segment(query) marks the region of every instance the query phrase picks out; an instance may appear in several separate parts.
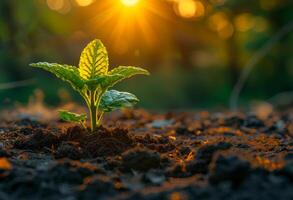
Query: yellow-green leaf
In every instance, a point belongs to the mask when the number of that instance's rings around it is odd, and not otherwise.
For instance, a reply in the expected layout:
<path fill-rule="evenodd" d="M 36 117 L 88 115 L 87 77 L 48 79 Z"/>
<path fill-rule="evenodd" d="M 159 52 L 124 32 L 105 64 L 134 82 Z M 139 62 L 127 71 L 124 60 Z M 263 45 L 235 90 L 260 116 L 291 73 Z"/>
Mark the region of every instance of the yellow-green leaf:
<path fill-rule="evenodd" d="M 138 67 L 130 66 L 120 66 L 116 68 L 115 68 L 108 73 L 109 74 L 113 75 L 114 74 L 120 74 L 127 78 L 128 78 L 134 75 L 140 74 L 149 75 L 149 72 L 146 70 Z"/>
<path fill-rule="evenodd" d="M 34 63 L 30 64 L 30 66 L 43 69 L 52 73 L 62 80 L 67 82 L 71 84 L 71 85 L 75 90 L 80 91 L 83 89 L 85 84 L 81 77 L 80 78 L 78 70 L 76 67 L 68 65 L 63 65 L 55 63 L 40 62 L 38 63 Z"/>
<path fill-rule="evenodd" d="M 77 123 L 85 122 L 87 118 L 86 114 L 78 114 L 74 113 L 64 110 L 60 110 L 59 113 L 60 118 L 65 121 L 70 122 L 79 122 Z"/>
<path fill-rule="evenodd" d="M 109 63 L 107 50 L 103 44 L 100 40 L 96 39 L 88 44 L 82 52 L 81 55 L 79 65 L 79 72 L 81 77 L 87 80 L 89 80 L 97 77 L 98 76 L 107 74 L 108 70 Z"/>

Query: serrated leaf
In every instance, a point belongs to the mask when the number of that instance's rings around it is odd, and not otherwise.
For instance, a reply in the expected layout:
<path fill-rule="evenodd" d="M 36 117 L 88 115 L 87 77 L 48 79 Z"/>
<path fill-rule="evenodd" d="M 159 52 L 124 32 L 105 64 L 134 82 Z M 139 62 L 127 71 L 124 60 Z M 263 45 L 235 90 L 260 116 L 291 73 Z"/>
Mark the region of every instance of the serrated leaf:
<path fill-rule="evenodd" d="M 113 86 L 117 83 L 127 78 L 129 78 L 135 75 L 140 75 L 138 74 L 145 75 L 149 75 L 149 72 L 146 70 L 138 67 L 128 66 L 120 66 L 116 68 L 115 68 L 108 73 L 108 75 L 113 76 L 101 84 L 103 88 L 108 88 Z"/>
<path fill-rule="evenodd" d="M 81 55 L 79 65 L 79 72 L 81 77 L 87 80 L 89 80 L 95 78 L 100 75 L 104 75 L 107 74 L 108 70 L 109 63 L 107 50 L 103 44 L 100 40 L 96 39 L 88 44 L 82 52 Z"/>
<path fill-rule="evenodd" d="M 118 67 L 113 69 L 107 74 L 120 74 L 126 77 L 127 78 L 128 78 L 134 75 L 140 74 L 149 75 L 149 72 L 146 70 L 138 67 L 130 66 L 120 66 Z"/>
<path fill-rule="evenodd" d="M 87 118 L 86 114 L 78 114 L 63 110 L 61 110 L 60 112 L 59 110 L 59 115 L 62 120 L 69 122 L 76 122 L 78 123 L 85 122 Z"/>
<path fill-rule="evenodd" d="M 72 87 L 76 90 L 81 91 L 84 87 L 84 82 L 80 76 L 79 75 L 78 69 L 76 67 L 68 65 L 63 65 L 55 63 L 40 62 L 38 63 L 34 63 L 30 64 L 30 66 L 43 69 L 52 73 L 62 80 L 67 82 L 71 84 Z"/>
<path fill-rule="evenodd" d="M 100 110 L 104 112 L 109 112 L 125 107 L 131 107 L 137 103 L 139 101 L 137 97 L 134 95 L 130 93 L 126 92 L 122 92 L 114 90 L 110 90 L 103 94 L 99 107 L 99 111 Z"/>

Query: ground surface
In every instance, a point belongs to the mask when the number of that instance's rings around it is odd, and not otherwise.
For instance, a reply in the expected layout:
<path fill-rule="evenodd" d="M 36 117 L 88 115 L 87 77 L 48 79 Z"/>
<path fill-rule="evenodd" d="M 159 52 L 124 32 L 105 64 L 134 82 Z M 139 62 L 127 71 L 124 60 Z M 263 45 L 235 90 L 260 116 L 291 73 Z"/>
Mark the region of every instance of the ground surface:
<path fill-rule="evenodd" d="M 205 112 L 197 113 L 173 113 L 161 114 L 149 113 L 141 110 L 116 112 L 105 118 L 103 127 L 93 134 L 71 124 L 53 120 L 49 123 L 45 123 L 26 115 L 17 117 L 13 120 L 4 116 L 0 124 L 0 200 L 23 199 L 131 199 L 135 200 L 144 199 L 176 200 L 199 199 L 293 199 L 293 113 L 276 113 L 269 116 L 265 119 L 260 119 L 253 115 L 221 113 L 213 114 Z"/>

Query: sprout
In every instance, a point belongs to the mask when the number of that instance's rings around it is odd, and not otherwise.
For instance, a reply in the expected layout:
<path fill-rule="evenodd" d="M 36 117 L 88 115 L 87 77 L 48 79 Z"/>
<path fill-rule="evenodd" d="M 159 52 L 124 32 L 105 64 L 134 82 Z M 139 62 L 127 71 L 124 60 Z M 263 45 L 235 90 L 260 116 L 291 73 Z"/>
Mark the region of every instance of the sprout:
<path fill-rule="evenodd" d="M 29 64 L 30 66 L 40 68 L 55 74 L 59 78 L 69 83 L 75 91 L 76 90 L 82 96 L 90 112 L 91 127 L 91 131 L 95 131 L 101 124 L 104 113 L 125 107 L 131 107 L 139 101 L 136 96 L 130 93 L 113 90 L 108 90 L 108 89 L 124 79 L 140 74 L 149 75 L 148 71 L 141 68 L 130 66 L 120 66 L 109 71 L 108 69 L 109 65 L 108 53 L 105 47 L 100 40 L 96 39 L 87 45 L 81 54 L 80 60 L 78 68 L 74 66 L 43 62 Z M 77 114 L 66 111 L 60 111 L 60 116 L 62 120 L 79 123 L 84 126 L 87 119 L 86 114 Z"/>

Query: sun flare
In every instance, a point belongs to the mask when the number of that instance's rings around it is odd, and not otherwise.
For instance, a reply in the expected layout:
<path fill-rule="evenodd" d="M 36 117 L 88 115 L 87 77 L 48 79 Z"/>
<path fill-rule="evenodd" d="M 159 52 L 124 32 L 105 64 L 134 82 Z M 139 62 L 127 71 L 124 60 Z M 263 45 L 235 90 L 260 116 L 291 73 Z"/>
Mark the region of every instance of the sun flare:
<path fill-rule="evenodd" d="M 121 0 L 122 4 L 129 7 L 132 7 L 138 4 L 139 2 L 139 0 Z"/>
<path fill-rule="evenodd" d="M 103 30 L 110 32 L 105 37 L 111 41 L 111 47 L 116 54 L 123 55 L 127 53 L 134 52 L 138 55 L 140 50 L 144 50 L 141 46 L 147 46 L 152 48 L 156 48 L 161 45 L 160 40 L 162 39 L 157 37 L 156 30 L 166 30 L 165 22 L 170 20 L 169 15 L 164 12 L 161 7 L 160 1 L 134 0 L 110 0 L 104 2 L 101 10 L 98 13 L 90 22 L 90 27 L 92 27 L 94 33 L 99 33 L 100 29 L 96 27 L 103 27 Z M 168 36 L 164 36 L 164 39 L 168 40 Z M 166 32 L 164 35 L 168 35 Z M 139 43 L 135 41 L 140 41 Z"/>

